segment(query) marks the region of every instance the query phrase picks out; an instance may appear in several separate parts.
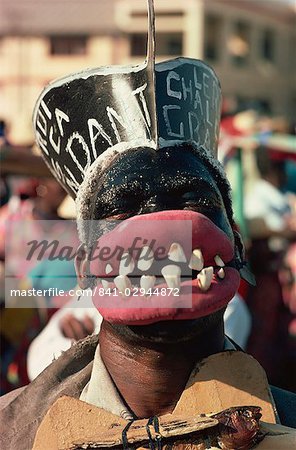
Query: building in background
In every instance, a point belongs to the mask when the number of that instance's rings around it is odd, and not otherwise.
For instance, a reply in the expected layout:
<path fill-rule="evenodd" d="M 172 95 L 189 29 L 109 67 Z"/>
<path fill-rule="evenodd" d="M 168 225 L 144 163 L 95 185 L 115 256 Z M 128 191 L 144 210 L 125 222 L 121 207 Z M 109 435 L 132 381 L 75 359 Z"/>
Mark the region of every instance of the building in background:
<path fill-rule="evenodd" d="M 89 67 L 142 62 L 146 52 L 146 36 L 147 24 L 145 0 L 63 0 L 59 1 L 37 0 L 2 0 L 0 6 L 0 117 L 8 123 L 10 141 L 20 144 L 27 144 L 33 141 L 31 126 L 32 109 L 41 90 L 52 79 Z M 241 104 L 255 102 L 267 111 L 291 118 L 296 109 L 296 65 L 295 50 L 296 46 L 295 7 L 284 0 L 211 0 L 155 0 L 157 27 L 157 59 L 162 60 L 181 55 L 204 59 L 214 67 L 221 81 L 224 96 L 235 99 Z"/>

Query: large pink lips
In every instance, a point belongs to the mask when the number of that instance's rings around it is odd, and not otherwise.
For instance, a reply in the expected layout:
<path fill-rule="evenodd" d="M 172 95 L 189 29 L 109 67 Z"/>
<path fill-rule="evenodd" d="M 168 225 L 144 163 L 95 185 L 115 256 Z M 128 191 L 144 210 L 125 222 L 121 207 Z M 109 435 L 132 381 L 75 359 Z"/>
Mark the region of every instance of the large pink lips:
<path fill-rule="evenodd" d="M 90 271 L 92 275 L 109 280 L 108 290 L 106 294 L 101 281 L 93 291 L 93 301 L 98 310 L 107 321 L 114 323 L 130 325 L 143 325 L 165 320 L 179 320 L 194 319 L 208 315 L 226 306 L 234 295 L 239 285 L 240 276 L 237 270 L 226 265 L 234 258 L 234 248 L 233 243 L 226 234 L 209 219 L 203 215 L 194 211 L 174 210 L 135 216 L 122 222 L 112 231 L 101 237 L 98 242 L 99 248 L 109 248 L 113 254 L 110 258 L 94 258 L 90 263 Z M 151 276 L 159 274 L 149 272 L 152 268 L 142 272 L 137 267 L 137 258 L 139 258 L 139 248 L 147 243 L 148 248 L 153 243 L 153 250 L 161 247 L 166 258 L 173 243 L 181 245 L 187 262 L 180 263 L 166 259 L 164 264 L 187 267 L 192 256 L 192 250 L 199 249 L 204 259 L 203 268 L 214 267 L 214 272 L 210 286 L 207 290 L 201 289 L 199 281 L 191 278 L 191 268 L 189 277 L 181 277 L 181 283 L 177 296 L 175 291 L 170 291 L 164 279 L 150 291 L 148 296 L 139 295 L 139 289 L 132 287 L 130 295 L 121 295 L 115 285 L 114 280 L 120 273 L 120 258 L 114 249 L 121 248 L 134 259 L 135 270 L 127 275 L 130 283 L 134 284 L 134 280 L 140 280 L 140 276 Z M 223 280 L 218 275 L 217 254 L 225 264 Z M 185 224 L 190 224 L 191 238 L 188 234 L 188 228 Z M 133 245 L 137 236 L 137 248 Z"/>

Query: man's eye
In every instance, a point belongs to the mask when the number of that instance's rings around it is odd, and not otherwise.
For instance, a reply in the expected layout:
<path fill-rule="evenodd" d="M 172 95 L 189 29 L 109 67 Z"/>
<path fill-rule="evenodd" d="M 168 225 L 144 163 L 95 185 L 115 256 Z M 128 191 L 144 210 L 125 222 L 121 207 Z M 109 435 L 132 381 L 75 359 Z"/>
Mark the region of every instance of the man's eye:
<path fill-rule="evenodd" d="M 221 203 L 219 199 L 214 195 L 207 195 L 199 194 L 195 192 L 188 192 L 182 195 L 182 199 L 185 205 L 195 205 L 199 207 L 212 208 L 219 208 L 221 207 Z"/>

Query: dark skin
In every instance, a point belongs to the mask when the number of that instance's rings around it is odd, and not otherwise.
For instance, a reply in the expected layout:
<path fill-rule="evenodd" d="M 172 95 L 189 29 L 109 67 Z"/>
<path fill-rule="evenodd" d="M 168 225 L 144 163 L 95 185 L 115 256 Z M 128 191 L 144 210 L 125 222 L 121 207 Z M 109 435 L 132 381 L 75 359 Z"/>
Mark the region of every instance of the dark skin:
<path fill-rule="evenodd" d="M 123 220 L 132 216 L 167 210 L 192 210 L 202 213 L 210 219 L 233 240 L 233 235 L 231 226 L 232 212 L 229 200 L 225 192 L 225 187 L 221 179 L 196 154 L 192 148 L 188 145 L 159 150 L 156 154 L 153 150 L 145 148 L 129 152 L 116 158 L 110 167 L 100 177 L 94 214 L 94 218 L 99 220 L 106 219 L 116 219 Z"/>
<path fill-rule="evenodd" d="M 191 372 L 198 361 L 212 354 L 223 350 L 224 340 L 223 310 L 206 317 L 194 320 L 163 322 L 147 326 L 116 326 L 104 321 L 100 333 L 100 352 L 106 368 L 130 410 L 139 418 L 172 412 L 185 387 Z M 172 209 L 197 211 L 207 216 L 233 240 L 229 205 L 225 206 L 228 200 L 218 179 L 188 145 L 178 149 L 172 148 L 155 152 L 150 149 L 142 149 L 118 157 L 100 178 L 95 213 L 96 219 L 124 219 L 136 215 Z M 85 257 L 76 267 L 80 278 L 80 284 L 83 288 L 88 265 Z"/>
<path fill-rule="evenodd" d="M 63 317 L 59 323 L 62 332 L 64 336 L 75 341 L 77 341 L 86 337 L 94 332 L 94 322 L 90 317 L 86 315 L 82 320 L 78 320 L 73 314 L 68 314 Z"/>
<path fill-rule="evenodd" d="M 165 338 L 159 342 L 144 337 L 138 334 L 137 327 L 120 330 L 104 320 L 100 332 L 100 353 L 105 365 L 120 393 L 130 410 L 140 419 L 172 412 L 186 385 L 191 372 L 198 361 L 212 354 L 223 350 L 224 338 L 224 329 L 222 315 L 220 314 L 209 328 L 180 341 L 167 342 Z M 173 329 L 170 334 L 173 338 Z M 186 324 L 184 323 L 184 336 Z M 164 321 L 162 326 L 166 328 Z M 200 323 L 202 330 L 202 321 Z"/>

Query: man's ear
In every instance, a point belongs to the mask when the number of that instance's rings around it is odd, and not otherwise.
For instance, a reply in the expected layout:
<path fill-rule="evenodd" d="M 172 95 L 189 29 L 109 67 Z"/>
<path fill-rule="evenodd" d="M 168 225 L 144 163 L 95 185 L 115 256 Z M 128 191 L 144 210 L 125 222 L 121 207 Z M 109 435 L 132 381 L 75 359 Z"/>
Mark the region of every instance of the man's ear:
<path fill-rule="evenodd" d="M 244 262 L 246 258 L 245 250 L 245 246 L 243 240 L 239 231 L 238 230 L 237 226 L 235 226 L 234 228 L 233 226 L 233 231 L 235 242 L 235 247 L 237 254 L 238 254 L 241 261 L 242 262 Z"/>
<path fill-rule="evenodd" d="M 235 240 L 235 259 L 237 263 L 237 267 L 239 271 L 240 275 L 240 277 L 246 281 L 253 286 L 256 286 L 256 282 L 255 278 L 247 264 L 244 244 L 241 236 L 237 229 L 237 227 L 233 227 L 233 232 Z"/>
<path fill-rule="evenodd" d="M 77 277 L 79 287 L 82 289 L 86 289 L 90 287 L 91 287 L 91 278 L 89 268 L 89 261 L 87 253 L 84 244 L 82 244 L 78 247 L 74 261 L 75 269 Z"/>

